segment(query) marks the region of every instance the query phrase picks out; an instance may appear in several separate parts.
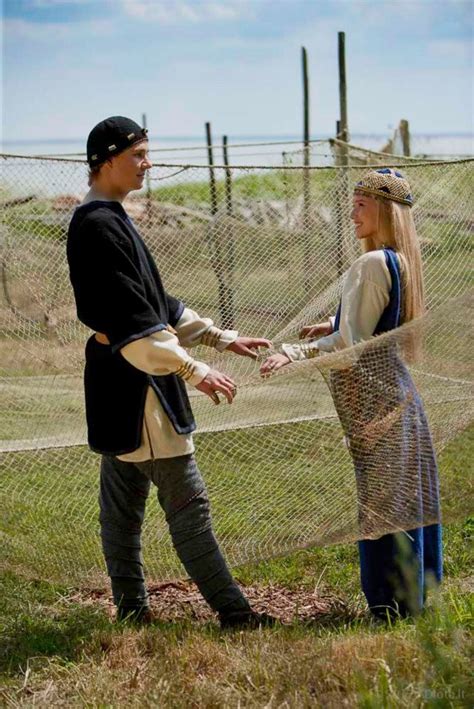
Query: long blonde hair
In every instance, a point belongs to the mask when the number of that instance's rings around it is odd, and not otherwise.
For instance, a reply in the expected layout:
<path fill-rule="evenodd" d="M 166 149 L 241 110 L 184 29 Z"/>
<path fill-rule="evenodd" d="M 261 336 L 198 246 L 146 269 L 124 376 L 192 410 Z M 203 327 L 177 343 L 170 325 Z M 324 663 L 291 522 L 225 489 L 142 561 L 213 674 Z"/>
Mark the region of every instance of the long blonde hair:
<path fill-rule="evenodd" d="M 370 237 L 362 240 L 362 250 L 365 252 L 377 249 L 381 244 L 393 248 L 399 257 L 402 283 L 402 323 L 408 322 L 422 316 L 425 312 L 425 299 L 423 269 L 420 244 L 413 217 L 411 207 L 388 199 L 374 197 L 378 204 L 378 227 L 376 240 Z M 407 356 L 410 360 L 416 359 L 420 353 L 420 342 L 416 336 L 411 336 L 404 349 Z"/>

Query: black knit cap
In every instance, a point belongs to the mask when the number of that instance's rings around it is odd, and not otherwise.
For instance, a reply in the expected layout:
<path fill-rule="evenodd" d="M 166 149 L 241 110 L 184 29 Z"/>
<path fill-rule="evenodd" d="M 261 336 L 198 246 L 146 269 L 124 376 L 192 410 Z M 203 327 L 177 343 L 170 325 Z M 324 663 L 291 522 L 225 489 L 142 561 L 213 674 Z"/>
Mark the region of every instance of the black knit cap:
<path fill-rule="evenodd" d="M 93 128 L 88 137 L 87 144 L 87 160 L 91 168 L 101 164 L 111 157 L 119 154 L 134 144 L 143 140 L 147 140 L 147 129 L 141 127 L 131 119 L 121 116 L 113 116 L 102 121 Z"/>

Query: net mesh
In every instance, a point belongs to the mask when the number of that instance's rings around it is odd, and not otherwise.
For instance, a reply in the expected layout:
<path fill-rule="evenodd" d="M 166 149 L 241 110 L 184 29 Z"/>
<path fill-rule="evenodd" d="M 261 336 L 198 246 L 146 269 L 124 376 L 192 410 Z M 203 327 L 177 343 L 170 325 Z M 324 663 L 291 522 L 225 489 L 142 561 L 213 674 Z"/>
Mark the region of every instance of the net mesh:
<path fill-rule="evenodd" d="M 473 160 L 426 164 L 397 157 L 415 195 L 414 216 L 421 241 L 429 310 L 425 318 L 355 347 L 286 367 L 264 381 L 255 362 L 200 346 L 192 354 L 234 377 L 240 387 L 233 405 L 215 405 L 195 390 L 189 391 L 199 430 L 195 437 L 198 462 L 211 496 L 215 529 L 229 562 L 233 565 L 265 558 L 309 545 L 348 541 L 430 523 L 437 520 L 435 483 L 430 475 L 420 476 L 420 465 L 430 466 L 430 441 L 416 414 L 417 396 L 422 397 L 437 452 L 472 422 L 474 392 L 468 342 L 472 292 L 469 258 L 472 242 Z M 82 585 L 103 582 L 96 502 L 98 457 L 87 450 L 82 385 L 83 349 L 88 332 L 76 319 L 65 254 L 67 228 L 73 210 L 87 191 L 87 165 L 79 161 L 2 156 L 2 175 L 0 347 L 0 450 L 3 565 L 41 576 Z M 300 327 L 324 320 L 335 312 L 347 269 L 358 253 L 349 218 L 352 187 L 369 164 L 394 164 L 392 159 L 333 141 L 331 166 L 302 168 L 304 152 L 295 150 L 282 166 L 214 168 L 215 196 L 210 193 L 208 167 L 184 165 L 154 165 L 149 191 L 130 197 L 125 205 L 156 260 L 168 291 L 220 326 L 238 328 L 242 334 L 267 337 L 278 344 L 296 341 Z M 182 574 L 156 499 L 149 503 L 144 534 L 144 561 L 153 578 L 171 578 Z M 472 499 L 466 470 L 451 470 L 441 475 L 441 494 L 445 520 L 467 513 Z M 423 356 L 408 371 L 403 361 L 403 346 L 415 331 L 423 339 Z"/>

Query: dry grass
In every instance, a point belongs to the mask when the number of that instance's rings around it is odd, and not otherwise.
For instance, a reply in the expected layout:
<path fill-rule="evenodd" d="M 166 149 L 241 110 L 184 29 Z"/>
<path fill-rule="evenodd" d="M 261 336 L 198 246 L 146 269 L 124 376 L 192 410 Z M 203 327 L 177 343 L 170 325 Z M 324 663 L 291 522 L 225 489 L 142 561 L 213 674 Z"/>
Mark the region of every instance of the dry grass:
<path fill-rule="evenodd" d="M 65 589 L 7 574 L 0 578 L 0 627 L 6 644 L 0 649 L 1 707 L 184 707 L 188 708 L 255 707 L 297 709 L 308 707 L 356 707 L 398 709 L 460 707 L 472 706 L 474 688 L 471 682 L 473 608 L 470 546 L 473 524 L 469 521 L 446 528 L 446 579 L 441 596 L 432 598 L 428 613 L 415 621 L 402 621 L 390 627 L 376 623 L 366 614 L 359 587 L 355 549 L 344 546 L 302 552 L 285 559 L 239 570 L 239 577 L 254 577 L 244 590 L 256 609 L 274 613 L 283 623 L 274 629 L 223 633 L 192 584 L 183 581 L 150 585 L 151 604 L 158 618 L 154 624 L 143 629 L 112 623 L 113 611 L 108 592 Z"/>
<path fill-rule="evenodd" d="M 331 708 L 346 706 L 401 707 L 435 706 L 430 698 L 445 698 L 438 706 L 468 706 L 468 686 L 432 688 L 430 684 L 430 657 L 420 639 L 420 628 L 405 625 L 398 630 L 385 631 L 367 626 L 346 635 L 304 631 L 299 627 L 271 631 L 218 635 L 212 627 L 198 633 L 188 625 L 147 629 L 97 632 L 87 640 L 77 662 L 73 664 L 50 660 L 42 664 L 32 659 L 25 670 L 21 685 L 2 694 L 8 706 L 176 707 L 283 707 L 294 708 L 319 706 Z M 459 671 L 469 669 L 458 648 L 451 649 Z M 468 641 L 467 633 L 460 631 L 457 636 L 458 646 Z"/>

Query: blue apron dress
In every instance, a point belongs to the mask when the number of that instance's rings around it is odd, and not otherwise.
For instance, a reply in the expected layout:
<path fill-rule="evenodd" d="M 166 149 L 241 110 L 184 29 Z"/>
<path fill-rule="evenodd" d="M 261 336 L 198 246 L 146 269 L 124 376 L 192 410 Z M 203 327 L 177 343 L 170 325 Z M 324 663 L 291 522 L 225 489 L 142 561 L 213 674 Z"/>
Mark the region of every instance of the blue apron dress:
<path fill-rule="evenodd" d="M 410 375 L 400 356 L 397 342 L 389 341 L 366 349 L 350 369 L 331 371 L 329 383 L 335 406 L 345 433 L 355 469 L 359 510 L 359 527 L 363 540 L 358 543 L 362 587 L 370 609 L 374 615 L 385 618 L 389 615 L 415 615 L 422 610 L 428 586 L 440 583 L 442 576 L 442 547 L 437 464 L 427 420 L 421 400 Z M 383 249 L 392 282 L 388 304 L 377 325 L 374 336 L 391 330 L 401 325 L 402 295 L 399 261 L 393 249 Z M 376 538 L 383 528 L 398 531 Z M 340 309 L 339 305 L 334 328 L 339 329 Z"/>

